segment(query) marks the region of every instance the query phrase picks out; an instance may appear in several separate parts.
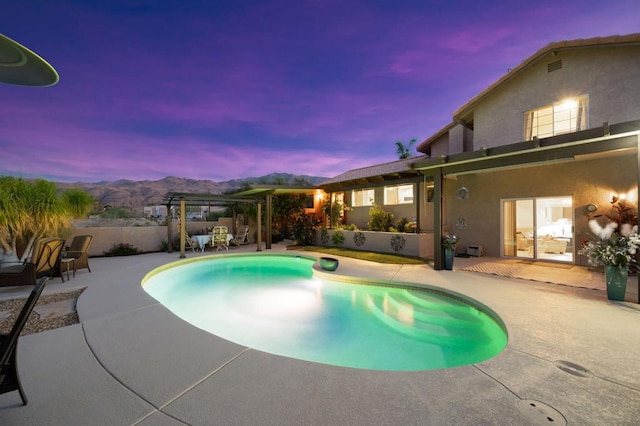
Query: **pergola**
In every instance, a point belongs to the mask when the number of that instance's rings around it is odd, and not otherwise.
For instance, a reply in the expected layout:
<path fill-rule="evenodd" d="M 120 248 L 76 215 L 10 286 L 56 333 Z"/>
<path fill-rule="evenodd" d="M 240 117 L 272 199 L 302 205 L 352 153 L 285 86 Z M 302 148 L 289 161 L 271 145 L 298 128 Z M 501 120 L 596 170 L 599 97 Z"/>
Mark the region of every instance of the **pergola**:
<path fill-rule="evenodd" d="M 163 198 L 163 203 L 167 208 L 167 231 L 168 251 L 173 252 L 172 236 L 173 230 L 171 210 L 172 206 L 179 206 L 180 216 L 179 228 L 180 240 L 180 258 L 185 258 L 186 244 L 185 240 L 186 228 L 186 206 L 228 206 L 235 203 L 244 203 L 257 204 L 257 251 L 262 251 L 261 231 L 262 223 L 261 219 L 262 213 L 262 203 L 266 204 L 266 223 L 267 229 L 271 229 L 272 218 L 271 214 L 272 200 L 273 195 L 286 194 L 313 194 L 319 188 L 304 186 L 261 185 L 233 194 L 190 193 L 186 192 L 167 192 Z M 266 249 L 271 249 L 271 233 L 268 232 L 266 238 Z"/>

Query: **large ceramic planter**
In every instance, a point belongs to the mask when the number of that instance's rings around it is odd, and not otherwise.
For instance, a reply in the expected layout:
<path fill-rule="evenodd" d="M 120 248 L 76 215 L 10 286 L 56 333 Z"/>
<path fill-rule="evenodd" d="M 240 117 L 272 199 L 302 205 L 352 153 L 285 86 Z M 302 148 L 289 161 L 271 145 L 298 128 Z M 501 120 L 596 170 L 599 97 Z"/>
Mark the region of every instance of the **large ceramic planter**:
<path fill-rule="evenodd" d="M 447 270 L 451 270 L 453 269 L 453 265 L 455 254 L 454 250 L 452 249 L 445 249 L 444 252 L 444 269 Z"/>
<path fill-rule="evenodd" d="M 605 265 L 604 267 L 608 300 L 624 301 L 625 297 L 628 274 L 628 268 L 625 266 Z"/>

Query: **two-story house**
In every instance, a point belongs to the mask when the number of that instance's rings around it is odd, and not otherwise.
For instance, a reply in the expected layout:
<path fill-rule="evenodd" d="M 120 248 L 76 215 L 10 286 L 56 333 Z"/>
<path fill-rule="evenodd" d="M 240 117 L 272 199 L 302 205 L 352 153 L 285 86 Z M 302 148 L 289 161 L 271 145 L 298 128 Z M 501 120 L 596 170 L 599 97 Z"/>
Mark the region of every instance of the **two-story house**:
<path fill-rule="evenodd" d="M 462 251 L 468 245 L 482 245 L 486 254 L 491 256 L 579 263 L 576 253 L 582 242 L 589 238 L 588 219 L 596 215 L 610 213 L 612 196 L 625 197 L 629 202 L 637 203 L 640 132 L 640 34 L 553 42 L 535 53 L 453 113 L 453 121 L 417 146 L 422 156 L 394 163 L 396 170 L 375 174 L 376 166 L 340 175 L 323 185 L 328 192 L 343 190 L 354 208 L 394 186 L 406 196 L 405 212 L 415 212 L 421 231 L 432 232 L 433 250 L 437 268 L 441 261 L 440 241 L 443 233 L 454 233 L 460 237 Z"/>

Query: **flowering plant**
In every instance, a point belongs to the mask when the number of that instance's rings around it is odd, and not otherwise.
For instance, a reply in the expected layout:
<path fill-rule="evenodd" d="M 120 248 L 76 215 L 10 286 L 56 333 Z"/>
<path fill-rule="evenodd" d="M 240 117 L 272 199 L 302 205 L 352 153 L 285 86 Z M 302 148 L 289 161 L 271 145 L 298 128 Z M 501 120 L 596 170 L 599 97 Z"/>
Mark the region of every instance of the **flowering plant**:
<path fill-rule="evenodd" d="M 454 234 L 452 235 L 443 237 L 442 244 L 445 249 L 455 249 L 459 241 L 458 237 Z"/>
<path fill-rule="evenodd" d="M 606 216 L 610 221 L 603 228 L 596 219 L 589 220 L 589 227 L 596 237 L 595 241 L 585 242 L 578 253 L 587 257 L 589 264 L 596 266 L 608 265 L 626 267 L 637 264 L 636 255 L 640 247 L 640 237 L 637 232 L 639 228 L 632 223 L 637 221 L 637 215 L 633 209 L 615 196 L 611 201 L 612 207 L 612 213 Z"/>

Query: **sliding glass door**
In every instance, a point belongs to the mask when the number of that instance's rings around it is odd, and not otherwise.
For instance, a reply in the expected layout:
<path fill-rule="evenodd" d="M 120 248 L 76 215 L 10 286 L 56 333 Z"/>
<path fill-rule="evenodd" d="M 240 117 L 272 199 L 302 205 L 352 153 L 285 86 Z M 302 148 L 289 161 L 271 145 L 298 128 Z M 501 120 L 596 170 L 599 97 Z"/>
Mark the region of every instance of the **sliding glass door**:
<path fill-rule="evenodd" d="M 506 257 L 512 257 L 536 260 L 549 260 L 565 262 L 573 262 L 574 243 L 572 198 L 568 196 L 561 197 L 549 197 L 518 199 L 508 199 L 502 200 L 502 255 Z"/>

